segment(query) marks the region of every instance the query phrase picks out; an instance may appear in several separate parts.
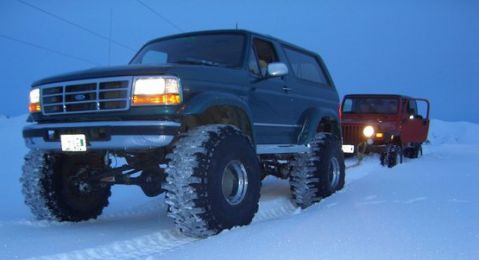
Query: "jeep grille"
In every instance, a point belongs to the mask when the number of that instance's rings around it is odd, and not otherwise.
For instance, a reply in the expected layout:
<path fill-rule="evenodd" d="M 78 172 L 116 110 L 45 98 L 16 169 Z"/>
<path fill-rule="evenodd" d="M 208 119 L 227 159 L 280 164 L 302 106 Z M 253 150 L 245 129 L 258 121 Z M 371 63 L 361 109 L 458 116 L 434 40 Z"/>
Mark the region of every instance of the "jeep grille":
<path fill-rule="evenodd" d="M 131 77 L 122 77 L 118 78 L 106 78 L 64 82 L 51 84 L 40 86 L 41 92 L 41 104 L 43 114 L 48 115 L 83 113 L 119 111 L 128 110 L 130 106 Z"/>
<path fill-rule="evenodd" d="M 349 144 L 356 145 L 364 141 L 365 139 L 362 134 L 362 130 L 364 126 L 354 125 L 343 125 L 342 127 L 343 143 L 345 144 Z"/>

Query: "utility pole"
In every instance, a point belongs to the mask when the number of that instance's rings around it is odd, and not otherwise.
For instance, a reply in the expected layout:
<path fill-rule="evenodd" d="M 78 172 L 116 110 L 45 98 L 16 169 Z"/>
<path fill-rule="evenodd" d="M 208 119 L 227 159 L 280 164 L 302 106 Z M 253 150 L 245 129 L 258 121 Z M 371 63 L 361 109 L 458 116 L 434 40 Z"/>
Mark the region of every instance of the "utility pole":
<path fill-rule="evenodd" d="M 109 27 L 108 44 L 108 65 L 111 65 L 111 53 L 112 37 L 112 8 L 110 8 L 110 16 Z"/>

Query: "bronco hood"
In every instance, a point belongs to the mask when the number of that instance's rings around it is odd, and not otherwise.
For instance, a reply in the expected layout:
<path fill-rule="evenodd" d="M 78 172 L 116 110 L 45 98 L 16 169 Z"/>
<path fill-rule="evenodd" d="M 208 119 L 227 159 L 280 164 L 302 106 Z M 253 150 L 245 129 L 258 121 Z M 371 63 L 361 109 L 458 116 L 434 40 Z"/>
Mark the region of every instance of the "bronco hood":
<path fill-rule="evenodd" d="M 35 82 L 31 85 L 35 86 L 58 82 L 96 78 L 108 77 L 127 76 L 155 75 L 161 75 L 169 73 L 173 67 L 177 67 L 178 65 L 173 66 L 171 65 L 154 66 L 148 65 L 125 65 L 127 66 L 122 66 L 102 67 L 68 73 L 58 75 L 42 79 Z"/>

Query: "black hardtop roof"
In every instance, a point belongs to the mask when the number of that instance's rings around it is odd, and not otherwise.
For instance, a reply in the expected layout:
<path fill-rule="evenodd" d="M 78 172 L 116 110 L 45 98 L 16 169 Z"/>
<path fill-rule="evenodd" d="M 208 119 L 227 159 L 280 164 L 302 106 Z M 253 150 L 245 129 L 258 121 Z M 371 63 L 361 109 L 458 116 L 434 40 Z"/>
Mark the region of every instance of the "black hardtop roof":
<path fill-rule="evenodd" d="M 409 99 L 413 99 L 412 97 L 403 95 L 395 94 L 348 94 L 344 96 L 344 98 L 353 97 L 357 97 L 362 98 L 369 97 L 378 98 L 382 97 L 389 98 L 396 98 Z"/>
<path fill-rule="evenodd" d="M 263 38 L 273 41 L 275 41 L 288 46 L 313 54 L 318 55 L 318 54 L 312 51 L 283 40 L 277 38 L 270 35 L 264 34 L 259 33 L 248 30 L 242 29 L 222 29 L 218 30 L 212 30 L 196 31 L 177 34 L 170 35 L 162 37 L 157 38 L 147 42 L 145 45 L 158 41 L 173 38 L 184 37 L 205 34 L 240 34 L 257 36 Z"/>

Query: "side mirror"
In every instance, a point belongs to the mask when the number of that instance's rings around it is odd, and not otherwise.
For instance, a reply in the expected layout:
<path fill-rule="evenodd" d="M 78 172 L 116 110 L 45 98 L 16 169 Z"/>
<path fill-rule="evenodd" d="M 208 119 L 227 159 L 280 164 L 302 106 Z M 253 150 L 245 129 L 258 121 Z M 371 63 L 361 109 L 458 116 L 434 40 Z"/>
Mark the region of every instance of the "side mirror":
<path fill-rule="evenodd" d="M 272 63 L 268 64 L 267 69 L 267 75 L 270 77 L 277 77 L 287 75 L 289 71 L 288 70 L 288 66 L 287 68 L 286 64 L 279 62 L 275 63 Z"/>

